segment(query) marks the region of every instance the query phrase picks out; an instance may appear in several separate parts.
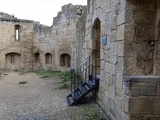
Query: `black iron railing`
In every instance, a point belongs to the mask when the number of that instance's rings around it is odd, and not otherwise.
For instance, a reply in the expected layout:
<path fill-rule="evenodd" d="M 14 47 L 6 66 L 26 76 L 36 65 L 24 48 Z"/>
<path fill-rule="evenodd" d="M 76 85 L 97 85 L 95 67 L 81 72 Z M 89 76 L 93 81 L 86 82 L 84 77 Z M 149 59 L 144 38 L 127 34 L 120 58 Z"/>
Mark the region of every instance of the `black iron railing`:
<path fill-rule="evenodd" d="M 99 73 L 98 71 L 100 66 L 100 55 L 98 54 L 94 55 L 96 54 L 92 55 L 91 55 L 83 61 L 82 60 L 81 64 L 76 67 L 77 68 L 71 69 L 70 74 L 71 72 L 71 94 L 74 91 L 88 79 L 89 80 L 93 79 L 91 78 L 96 78 Z"/>

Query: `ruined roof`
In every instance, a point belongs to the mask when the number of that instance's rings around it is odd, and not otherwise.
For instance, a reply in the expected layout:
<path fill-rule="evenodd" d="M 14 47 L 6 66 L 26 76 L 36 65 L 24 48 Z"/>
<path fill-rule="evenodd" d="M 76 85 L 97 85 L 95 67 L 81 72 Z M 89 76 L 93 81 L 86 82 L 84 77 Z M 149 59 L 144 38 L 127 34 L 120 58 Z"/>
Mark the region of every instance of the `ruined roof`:
<path fill-rule="evenodd" d="M 61 11 L 58 12 L 56 17 L 53 17 L 53 25 L 58 25 L 63 19 L 74 20 L 77 18 L 77 14 L 79 16 L 81 16 L 83 11 L 86 7 L 87 6 L 79 5 L 74 5 L 70 3 L 68 4 L 67 4 L 61 7 Z"/>
<path fill-rule="evenodd" d="M 0 12 L 0 18 L 11 18 L 9 19 L 14 18 L 16 18 L 12 15 L 10 15 L 6 13 L 2 12 Z"/>
<path fill-rule="evenodd" d="M 13 15 L 8 14 L 3 12 L 0 12 L 0 21 L 13 22 L 23 22 L 32 23 L 35 21 L 31 20 L 19 19 Z"/>

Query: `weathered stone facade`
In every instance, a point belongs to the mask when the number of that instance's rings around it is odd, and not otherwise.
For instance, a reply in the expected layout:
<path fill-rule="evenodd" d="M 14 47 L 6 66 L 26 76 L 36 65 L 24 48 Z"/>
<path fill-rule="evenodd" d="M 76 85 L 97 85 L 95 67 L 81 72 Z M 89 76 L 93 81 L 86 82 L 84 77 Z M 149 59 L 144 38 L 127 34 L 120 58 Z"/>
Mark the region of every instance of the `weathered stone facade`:
<path fill-rule="evenodd" d="M 0 67 L 14 70 L 20 69 L 24 69 L 24 68 L 28 70 L 32 69 L 33 61 L 33 42 L 34 34 L 33 27 L 35 23 L 34 21 L 24 20 L 20 20 L 12 16 L 8 15 L 4 13 L 0 13 L 0 53 Z M 18 39 L 16 39 L 16 35 L 15 34 L 17 28 L 19 30 Z"/>
<path fill-rule="evenodd" d="M 62 7 L 62 11 L 58 13 L 58 16 L 53 19 L 52 32 L 52 41 L 56 42 L 55 43 L 55 68 L 58 69 L 62 69 L 67 67 L 69 68 L 71 67 L 72 69 L 75 65 L 76 67 L 76 23 L 82 15 L 86 7 L 84 6 L 73 6 L 72 4 L 68 4 L 68 5 Z M 63 63 L 62 60 L 63 56 L 66 57 L 68 56 L 68 61 L 70 58 L 70 64 L 66 65 L 61 64 Z"/>
<path fill-rule="evenodd" d="M 124 38 L 124 75 L 123 92 L 127 98 L 129 103 L 128 104 L 128 109 L 125 110 L 128 114 L 128 118 L 131 119 L 160 119 L 160 113 L 159 104 L 160 100 L 159 91 L 160 89 L 159 84 L 160 80 L 159 73 L 159 66 L 160 64 L 158 63 L 159 59 L 158 57 L 159 51 L 159 24 L 160 16 L 159 11 L 160 5 L 158 0 L 145 0 L 147 1 L 139 0 L 130 0 L 126 1 L 125 17 Z"/>
<path fill-rule="evenodd" d="M 1 55 L 0 63 L 0 67 L 3 68 L 15 70 L 23 69 L 27 70 L 42 69 L 51 70 L 49 69 L 60 70 L 65 70 L 68 68 L 76 66 L 76 23 L 81 16 L 83 12 L 83 10 L 87 7 L 77 5 L 75 6 L 71 4 L 69 4 L 62 7 L 62 11 L 58 13 L 57 18 L 56 16 L 53 20 L 53 25 L 50 27 L 42 25 L 37 22 L 34 21 L 17 19 L 16 17 L 1 12 L 0 15 L 0 37 L 1 35 L 0 44 L 0 57 Z M 16 36 L 17 34 L 18 36 L 18 40 L 17 40 Z M 16 29 L 18 29 L 18 34 L 16 33 L 17 31 Z"/>
<path fill-rule="evenodd" d="M 91 54 L 95 48 L 95 42 L 96 46 L 100 45 L 100 83 L 99 90 L 97 96 L 98 102 L 105 112 L 110 116 L 112 120 L 131 120 L 160 119 L 160 115 L 159 104 L 160 100 L 159 91 L 160 89 L 159 84 L 160 80 L 159 73 L 159 53 L 158 55 L 159 47 L 159 15 L 159 0 L 152 0 L 113 0 L 115 1 L 107 0 L 88 0 L 87 11 L 87 15 L 85 26 L 85 36 L 82 44 L 83 48 L 81 54 L 81 58 L 85 58 Z M 102 38 L 107 36 L 107 45 L 103 44 Z"/>
<path fill-rule="evenodd" d="M 74 6 L 70 4 L 63 6 L 61 11 L 53 20 L 53 25 L 50 27 L 41 25 L 37 22 L 26 20 L 19 20 L 12 16 L 2 13 L 0 15 L 1 20 L 0 23 L 0 67 L 11 69 L 44 69 L 65 70 L 68 68 L 73 68 L 90 55 L 94 55 L 95 50 L 100 54 L 99 63 L 100 67 L 97 70 L 100 76 L 100 83 L 97 95 L 97 102 L 110 117 L 113 120 L 146 120 L 150 119 L 153 120 L 160 119 L 160 61 L 159 49 L 160 29 L 160 2 L 157 0 L 88 0 L 87 7 L 83 6 Z M 15 30 L 19 29 L 20 36 L 17 41 Z M 103 38 L 106 38 L 106 43 L 104 43 Z M 16 63 L 13 58 L 17 59 Z"/>
<path fill-rule="evenodd" d="M 88 5 L 86 23 L 86 28 L 85 41 L 83 44 L 84 52 L 83 57 L 85 57 L 91 54 L 94 49 L 95 50 L 99 43 L 100 63 L 100 84 L 98 94 L 98 102 L 105 112 L 110 116 L 112 120 L 125 120 L 127 115 L 126 110 L 125 112 L 126 107 L 127 109 L 128 103 L 126 100 L 128 100 L 125 96 L 123 92 L 123 72 L 124 66 L 123 68 L 124 62 L 123 60 L 124 56 L 124 36 L 125 14 L 125 9 L 126 1 L 122 1 L 116 0 L 112 1 L 108 0 L 88 0 Z M 105 35 L 107 38 L 107 44 L 105 45 L 102 44 L 102 39 Z"/>

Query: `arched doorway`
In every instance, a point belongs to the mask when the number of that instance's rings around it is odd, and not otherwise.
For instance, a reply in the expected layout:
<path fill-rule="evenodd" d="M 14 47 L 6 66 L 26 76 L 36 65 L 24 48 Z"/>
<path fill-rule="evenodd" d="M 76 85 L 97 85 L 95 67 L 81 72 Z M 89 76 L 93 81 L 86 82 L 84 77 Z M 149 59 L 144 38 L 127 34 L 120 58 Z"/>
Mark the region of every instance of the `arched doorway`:
<path fill-rule="evenodd" d="M 64 53 L 64 55 L 63 53 L 60 57 L 60 66 L 63 67 L 70 68 L 70 55 Z"/>
<path fill-rule="evenodd" d="M 101 29 L 101 23 L 99 19 L 100 18 L 96 18 L 96 20 L 94 22 L 92 29 L 92 55 L 95 59 L 96 57 L 95 62 L 93 65 L 93 69 L 92 67 L 94 73 L 97 75 L 100 75 L 100 47 L 101 43 L 100 39 Z"/>
<path fill-rule="evenodd" d="M 52 55 L 50 53 L 46 53 L 45 56 L 45 64 L 52 64 Z"/>
<path fill-rule="evenodd" d="M 12 52 L 11 53 L 7 53 L 5 56 L 5 65 L 6 69 L 15 70 L 19 70 L 21 67 L 21 54 Z"/>

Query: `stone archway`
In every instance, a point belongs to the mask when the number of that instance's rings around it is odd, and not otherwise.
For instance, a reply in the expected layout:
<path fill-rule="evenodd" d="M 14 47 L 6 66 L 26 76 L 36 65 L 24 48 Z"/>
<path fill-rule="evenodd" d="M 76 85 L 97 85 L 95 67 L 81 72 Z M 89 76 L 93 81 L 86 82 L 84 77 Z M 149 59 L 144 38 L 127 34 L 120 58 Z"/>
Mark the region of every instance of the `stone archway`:
<path fill-rule="evenodd" d="M 60 57 L 60 66 L 63 67 L 70 68 L 70 62 L 71 60 L 70 55 L 66 54 L 67 53 L 63 53 Z"/>
<path fill-rule="evenodd" d="M 5 56 L 5 67 L 6 69 L 15 70 L 19 70 L 21 67 L 21 54 L 13 52 L 9 53 L 8 52 Z"/>
<path fill-rule="evenodd" d="M 98 75 L 100 75 L 100 47 L 101 43 L 100 39 L 101 31 L 101 23 L 99 19 L 100 18 L 96 18 L 93 25 L 92 30 L 92 56 L 95 57 L 96 57 L 96 61 L 94 65 L 93 66 L 94 68 L 93 69 L 94 71 L 92 72 L 94 72 Z"/>

